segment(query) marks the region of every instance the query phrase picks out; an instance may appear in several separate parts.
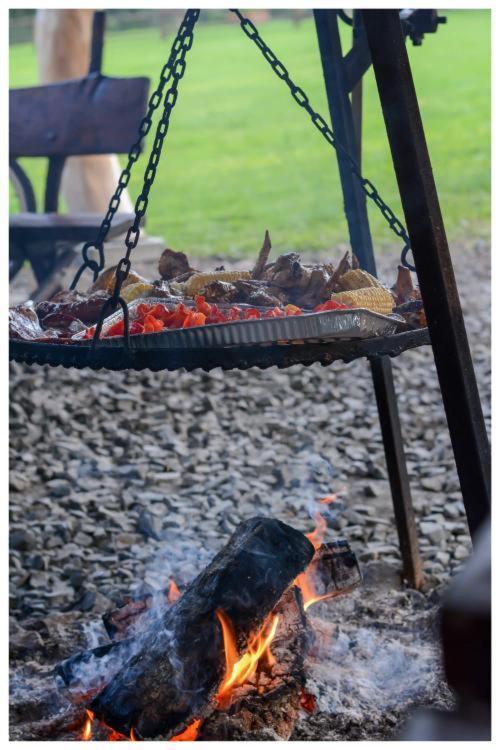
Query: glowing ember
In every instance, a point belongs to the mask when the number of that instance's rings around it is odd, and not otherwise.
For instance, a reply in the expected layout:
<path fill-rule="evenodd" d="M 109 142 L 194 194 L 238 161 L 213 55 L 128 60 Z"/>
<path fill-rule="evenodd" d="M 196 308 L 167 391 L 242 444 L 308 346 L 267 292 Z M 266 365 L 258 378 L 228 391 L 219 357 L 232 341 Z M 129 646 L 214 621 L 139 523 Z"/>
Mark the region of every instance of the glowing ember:
<path fill-rule="evenodd" d="M 92 725 L 94 714 L 90 710 L 86 710 L 87 716 L 83 729 L 82 734 L 82 740 L 87 741 L 91 740 L 92 736 Z"/>
<path fill-rule="evenodd" d="M 106 728 L 108 729 L 108 736 L 107 741 L 113 742 L 118 741 L 127 741 L 129 738 L 122 734 L 117 731 L 110 728 Z"/>
<path fill-rule="evenodd" d="M 194 721 L 181 733 L 173 737 L 172 737 L 170 741 L 192 741 L 197 738 L 198 732 L 201 722 L 199 719 Z"/>
<path fill-rule="evenodd" d="M 259 631 L 250 641 L 244 654 L 239 658 L 236 638 L 232 624 L 224 611 L 217 610 L 216 615 L 221 625 L 225 653 L 226 671 L 216 697 L 219 707 L 224 707 L 230 704 L 232 689 L 243 684 L 254 675 L 260 662 L 264 661 L 269 666 L 275 662 L 270 649 L 270 645 L 275 635 L 279 619 L 277 615 L 267 618 Z"/>
<path fill-rule="evenodd" d="M 167 596 L 169 603 L 175 602 L 181 595 L 178 587 L 173 579 L 170 579 L 169 589 Z"/>
<path fill-rule="evenodd" d="M 315 713 L 316 709 L 316 699 L 314 695 L 307 692 L 303 689 L 300 696 L 300 705 L 307 713 L 311 714 Z"/>

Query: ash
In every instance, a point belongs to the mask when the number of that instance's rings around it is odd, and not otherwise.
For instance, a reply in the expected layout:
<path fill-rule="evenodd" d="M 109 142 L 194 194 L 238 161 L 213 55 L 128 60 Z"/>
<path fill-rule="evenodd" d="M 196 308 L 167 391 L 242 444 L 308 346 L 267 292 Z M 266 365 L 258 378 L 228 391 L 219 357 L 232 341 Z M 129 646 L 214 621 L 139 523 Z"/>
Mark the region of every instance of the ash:
<path fill-rule="evenodd" d="M 388 563 L 368 563 L 364 570 L 364 584 L 357 592 L 338 600 L 314 605 L 310 611 L 310 620 L 316 635 L 316 641 L 306 661 L 307 691 L 316 696 L 316 712 L 312 716 L 304 714 L 297 725 L 292 739 L 356 740 L 397 739 L 404 722 L 419 707 L 431 706 L 446 709 L 453 707 L 453 697 L 445 681 L 442 668 L 438 624 L 439 603 L 442 587 L 425 594 L 397 586 L 397 570 Z"/>

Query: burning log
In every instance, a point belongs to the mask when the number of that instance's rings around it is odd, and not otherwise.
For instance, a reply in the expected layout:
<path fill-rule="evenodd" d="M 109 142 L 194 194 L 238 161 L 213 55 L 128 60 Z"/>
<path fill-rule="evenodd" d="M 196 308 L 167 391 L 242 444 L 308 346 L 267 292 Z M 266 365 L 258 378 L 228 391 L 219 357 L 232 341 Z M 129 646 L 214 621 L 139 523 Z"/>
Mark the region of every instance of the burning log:
<path fill-rule="evenodd" d="M 323 529 L 319 527 L 309 537 L 316 551 L 309 565 L 292 580 L 291 555 L 299 554 L 304 569 L 311 554 L 304 537 L 283 524 L 256 518 L 240 526 L 227 546 L 187 590 L 181 601 L 191 592 L 192 601 L 182 608 L 174 603 L 180 594 L 171 580 L 168 590 L 129 601 L 123 606 L 107 613 L 103 619 L 114 642 L 73 656 L 59 667 L 59 673 L 68 687 L 81 680 L 81 696 L 88 703 L 100 679 L 99 690 L 111 682 L 113 691 L 106 688 L 93 702 L 92 709 L 106 724 L 127 735 L 133 730 L 144 736 L 162 735 L 178 740 L 289 739 L 302 704 L 304 683 L 303 660 L 312 640 L 304 611 L 315 602 L 350 591 L 362 581 L 356 559 L 345 539 L 322 544 Z M 261 585 L 266 586 L 266 574 L 276 591 L 285 591 L 273 608 L 265 594 L 260 609 L 255 609 Z M 285 558 L 270 541 L 274 527 L 278 543 L 285 541 L 289 547 Z M 282 566 L 282 576 L 277 578 L 276 566 Z M 112 702 L 121 700 L 119 714 Z M 89 675 L 93 677 L 92 693 L 89 689 Z M 239 627 L 235 610 L 240 611 Z"/>
<path fill-rule="evenodd" d="M 59 664 L 56 670 L 56 680 L 62 683 L 71 690 L 71 698 L 74 703 L 83 703 L 95 696 L 137 651 L 137 645 L 133 638 L 127 638 L 77 653 Z"/>
<path fill-rule="evenodd" d="M 165 591 L 128 600 L 123 606 L 109 611 L 103 615 L 103 622 L 109 636 L 114 642 L 78 653 L 60 664 L 57 673 L 67 687 L 73 688 L 75 696 L 79 685 L 83 686 L 83 699 L 92 691 L 96 692 L 108 682 L 111 675 L 116 673 L 132 655 L 135 641 L 133 636 L 148 625 L 148 618 L 153 619 L 157 613 L 157 608 L 171 604 L 181 595 L 172 580 Z M 361 583 L 361 575 L 356 557 L 345 539 L 337 539 L 328 543 L 319 543 L 313 558 L 306 571 L 299 574 L 295 582 L 301 588 L 305 610 L 315 602 L 348 592 Z"/>
<path fill-rule="evenodd" d="M 310 634 L 308 630 L 300 590 L 294 586 L 285 593 L 271 615 L 278 618 L 278 623 L 272 643 L 271 663 L 263 663 L 253 676 L 242 685 L 231 690 L 229 705 L 224 706 L 224 694 L 219 693 L 217 697 L 218 706 L 201 724 L 197 739 L 226 741 L 247 740 L 288 740 L 298 717 L 301 693 L 305 682 L 303 664 Z"/>
<path fill-rule="evenodd" d="M 296 576 L 306 568 L 313 556 L 314 548 L 304 535 L 279 521 L 263 518 L 254 518 L 239 525 L 228 543 L 209 565 L 188 587 L 184 593 L 162 617 L 160 622 L 153 623 L 140 639 L 140 648 L 92 702 L 91 709 L 99 719 L 127 736 L 132 728 L 142 737 L 170 736 L 194 718 L 198 718 L 219 684 L 223 669 L 224 653 L 221 629 L 215 612 L 223 610 L 235 628 L 238 650 L 245 645 L 250 635 L 258 630 Z"/>
<path fill-rule="evenodd" d="M 352 551 L 347 540 L 337 539 L 331 542 L 319 545 L 306 573 L 300 574 L 299 579 L 306 576 L 309 581 L 310 594 L 314 601 L 350 591 L 361 583 L 361 575 L 356 557 Z M 103 623 L 110 638 L 116 641 L 129 637 L 137 628 L 138 624 L 161 602 L 174 602 L 181 594 L 174 581 L 171 580 L 168 589 L 127 600 L 125 604 L 103 614 Z M 305 606 L 313 602 L 308 602 L 308 591 L 303 589 L 303 594 L 306 598 Z"/>

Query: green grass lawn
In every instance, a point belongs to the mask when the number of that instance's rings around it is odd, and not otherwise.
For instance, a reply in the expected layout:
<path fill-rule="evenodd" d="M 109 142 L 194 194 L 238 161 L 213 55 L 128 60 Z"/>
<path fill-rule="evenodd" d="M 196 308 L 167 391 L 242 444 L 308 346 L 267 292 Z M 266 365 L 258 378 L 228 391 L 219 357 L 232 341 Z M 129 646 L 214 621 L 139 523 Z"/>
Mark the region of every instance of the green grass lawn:
<path fill-rule="evenodd" d="M 194 253 L 232 253 L 256 251 L 266 227 L 270 229 L 275 251 L 325 249 L 348 239 L 335 156 L 256 49 L 237 26 L 209 25 L 197 28 L 195 39 L 150 201 L 147 219 L 147 232 L 163 236 L 171 247 Z M 422 47 L 408 46 L 445 223 L 451 237 L 469 234 L 488 235 L 490 214 L 490 15 L 488 11 L 448 11 L 448 24 L 426 38 Z M 307 91 L 314 106 L 326 116 L 328 112 L 313 21 L 308 19 L 296 27 L 289 20 L 276 20 L 262 26 L 263 36 L 285 63 L 294 79 Z M 160 68 L 167 57 L 171 38 L 162 41 L 156 29 L 108 33 L 105 45 L 104 73 L 120 76 L 148 75 L 155 86 Z M 398 213 L 402 214 L 372 70 L 365 77 L 363 170 Z M 10 86 L 28 86 L 38 82 L 33 45 L 24 43 L 10 48 Z M 379 247 L 394 241 L 374 207 L 369 208 L 375 239 Z M 40 193 L 46 164 L 39 160 L 25 160 Z M 146 157 L 142 157 L 131 184 L 132 197 L 138 195 Z M 16 200 L 11 198 L 11 209 L 16 210 Z"/>

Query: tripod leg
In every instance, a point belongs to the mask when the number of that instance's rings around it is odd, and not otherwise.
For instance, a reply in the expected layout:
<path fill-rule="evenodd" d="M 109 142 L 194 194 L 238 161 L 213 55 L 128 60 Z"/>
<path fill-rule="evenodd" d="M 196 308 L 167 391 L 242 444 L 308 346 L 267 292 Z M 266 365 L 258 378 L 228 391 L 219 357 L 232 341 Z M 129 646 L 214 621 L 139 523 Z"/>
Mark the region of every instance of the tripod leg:
<path fill-rule="evenodd" d="M 390 358 L 386 356 L 371 359 L 371 368 L 381 428 L 399 542 L 403 563 L 403 576 L 415 589 L 422 585 L 422 574 L 415 520 L 406 465 L 397 401 Z"/>

